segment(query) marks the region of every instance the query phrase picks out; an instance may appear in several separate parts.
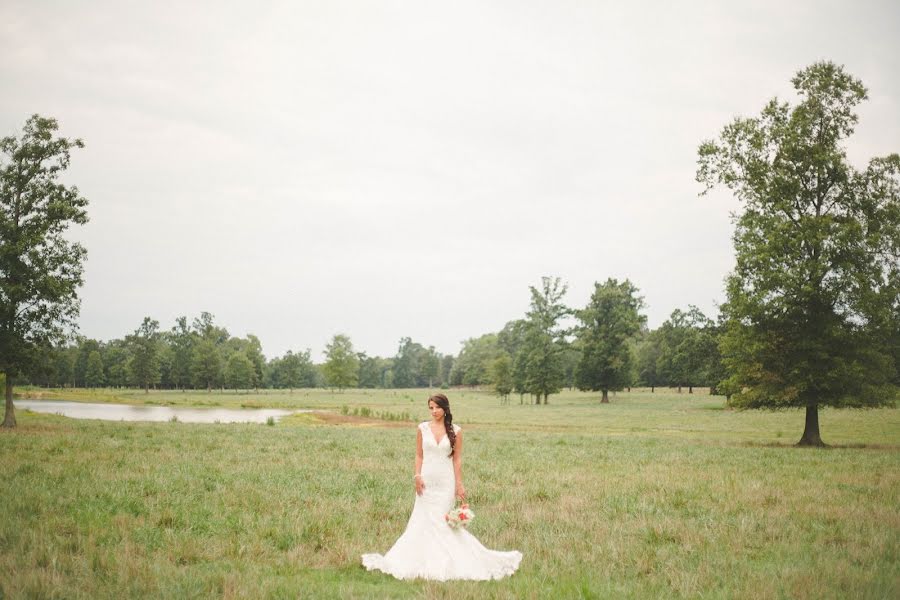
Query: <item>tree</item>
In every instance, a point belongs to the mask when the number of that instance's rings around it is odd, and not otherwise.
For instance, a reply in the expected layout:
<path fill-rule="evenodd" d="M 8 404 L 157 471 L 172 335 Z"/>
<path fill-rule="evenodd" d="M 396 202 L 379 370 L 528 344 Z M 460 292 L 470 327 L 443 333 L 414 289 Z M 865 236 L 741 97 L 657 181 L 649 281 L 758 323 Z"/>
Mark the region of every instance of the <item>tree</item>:
<path fill-rule="evenodd" d="M 602 391 L 601 403 L 609 403 L 608 390 L 617 391 L 631 385 L 635 358 L 628 340 L 640 332 L 646 318 L 638 312 L 643 306 L 643 298 L 637 295 L 638 289 L 627 279 L 620 283 L 615 279 L 609 278 L 604 284 L 597 283 L 588 306 L 575 314 L 582 323 L 578 330 L 578 337 L 582 353 L 576 372 L 576 380 L 579 390 Z"/>
<path fill-rule="evenodd" d="M 562 304 L 562 299 L 568 287 L 558 278 L 543 277 L 541 289 L 530 286 L 531 298 L 531 306 L 527 316 L 526 334 L 521 354 L 525 390 L 535 396 L 538 404 L 543 396 L 543 403 L 547 405 L 549 395 L 560 391 L 564 380 L 565 373 L 561 355 L 565 347 L 565 331 L 559 327 L 559 321 L 570 314 L 570 310 Z"/>
<path fill-rule="evenodd" d="M 489 369 L 494 360 L 502 353 L 498 347 L 497 334 L 489 333 L 476 338 L 472 338 L 465 340 L 459 355 L 454 362 L 450 376 L 450 380 L 453 384 L 460 385 L 475 386 L 490 383 Z"/>
<path fill-rule="evenodd" d="M 660 377 L 671 386 L 677 386 L 679 394 L 684 386 L 689 387 L 689 393 L 693 393 L 693 387 L 710 383 L 714 360 L 719 359 L 715 348 L 716 340 L 713 322 L 696 307 L 690 304 L 686 312 L 676 308 L 670 316 L 655 333 L 660 341 L 660 351 L 658 357 L 657 371 Z"/>
<path fill-rule="evenodd" d="M 86 380 L 86 386 L 92 388 L 100 387 L 105 383 L 104 368 L 100 352 L 94 351 L 89 354 L 87 363 Z"/>
<path fill-rule="evenodd" d="M 323 367 L 326 382 L 329 387 L 343 389 L 354 387 L 358 384 L 359 368 L 358 358 L 354 352 L 349 336 L 337 333 L 326 347 L 326 362 Z"/>
<path fill-rule="evenodd" d="M 167 337 L 166 332 L 162 332 L 159 336 L 158 345 L 157 343 L 158 351 L 159 377 L 157 381 L 158 385 L 165 389 L 171 389 L 175 388 L 174 379 L 174 352 L 171 346 L 166 343 Z"/>
<path fill-rule="evenodd" d="M 255 378 L 255 372 L 254 365 L 250 358 L 243 352 L 236 352 L 229 357 L 225 370 L 225 377 L 226 385 L 232 389 L 248 389 L 254 384 Z"/>
<path fill-rule="evenodd" d="M 252 334 L 247 334 L 247 346 L 244 352 L 251 362 L 253 367 L 252 386 L 258 390 L 259 386 L 263 384 L 263 376 L 266 359 L 262 352 L 262 346 L 258 337 Z"/>
<path fill-rule="evenodd" d="M 209 393 L 213 386 L 222 385 L 223 356 L 223 350 L 230 337 L 226 329 L 215 325 L 213 314 L 203 311 L 199 318 L 195 318 L 192 324 L 193 333 L 198 337 L 194 340 L 191 364 L 191 372 L 195 387 L 206 387 Z"/>
<path fill-rule="evenodd" d="M 563 380 L 566 387 L 573 389 L 576 387 L 576 376 L 578 366 L 582 359 L 582 349 L 580 344 L 576 340 L 572 343 L 565 343 L 561 355 L 561 362 L 564 375 Z"/>
<path fill-rule="evenodd" d="M 773 98 L 756 118 L 737 118 L 723 129 L 718 139 L 700 144 L 697 180 L 705 186 L 703 194 L 719 184 L 731 189 L 744 206 L 737 218 L 734 239 L 736 267 L 726 280 L 727 302 L 722 308 L 727 320 L 720 347 L 733 390 L 732 405 L 745 408 L 805 408 L 806 419 L 799 445 L 822 445 L 818 419 L 818 407 L 870 407 L 894 404 L 898 388 L 892 383 L 896 370 L 890 346 L 900 309 L 900 155 L 872 159 L 862 172 L 848 164 L 843 144 L 858 122 L 855 107 L 868 96 L 864 85 L 832 62 L 818 62 L 798 72 L 792 81 L 799 98 L 795 107 Z"/>
<path fill-rule="evenodd" d="M 68 347 L 59 348 L 55 356 L 56 364 L 55 368 L 57 384 L 61 387 L 65 387 L 73 385 L 74 365 L 76 352 L 74 348 Z"/>
<path fill-rule="evenodd" d="M 525 369 L 525 353 L 521 350 L 525 348 L 528 329 L 528 321 L 521 319 L 507 322 L 504 327 L 498 334 L 498 346 L 512 358 L 512 384 L 513 390 L 520 395 L 520 404 L 523 404 L 523 396 L 527 391 L 525 385 L 526 378 Z"/>
<path fill-rule="evenodd" d="M 492 362 L 490 370 L 490 377 L 496 393 L 501 399 L 501 403 L 507 403 L 509 394 L 513 390 L 512 367 L 512 360 L 509 355 L 504 352 Z"/>
<path fill-rule="evenodd" d="M 430 389 L 435 383 L 440 381 L 441 361 L 441 355 L 437 352 L 433 346 L 429 346 L 424 354 L 421 367 L 421 374 L 424 382 L 426 380 Z"/>
<path fill-rule="evenodd" d="M 303 352 L 295 353 L 289 350 L 276 366 L 276 387 L 289 388 L 292 394 L 294 388 L 309 387 L 313 387 L 315 383 L 315 371 L 310 358 L 310 349 Z"/>
<path fill-rule="evenodd" d="M 421 344 L 414 342 L 408 336 L 401 339 L 397 354 L 394 359 L 394 386 L 400 388 L 408 388 L 417 387 L 425 384 L 424 365 L 427 351 Z"/>
<path fill-rule="evenodd" d="M 384 387 L 386 372 L 390 371 L 392 362 L 381 357 L 369 357 L 363 351 L 356 354 L 359 361 L 359 379 L 358 384 L 360 388 L 375 388 Z"/>
<path fill-rule="evenodd" d="M 171 330 L 168 337 L 173 353 L 171 376 L 172 382 L 176 388 L 184 389 L 192 383 L 191 368 L 191 363 L 196 336 L 191 332 L 186 315 L 176 318 L 176 323 Z"/>
<path fill-rule="evenodd" d="M 87 370 L 87 364 L 89 355 L 95 351 L 101 351 L 100 343 L 96 340 L 80 337 L 78 351 L 74 366 L 74 373 L 75 385 L 78 387 L 85 387 L 86 383 L 85 379 Z"/>
<path fill-rule="evenodd" d="M 105 381 L 106 385 L 114 387 L 125 387 L 128 383 L 128 366 L 131 360 L 130 351 L 126 342 L 117 338 L 105 344 L 101 349 L 105 374 Z"/>
<path fill-rule="evenodd" d="M 149 393 L 149 387 L 160 382 L 160 345 L 159 322 L 149 317 L 145 317 L 140 327 L 131 335 L 125 338 L 131 351 L 131 359 L 129 363 L 129 369 L 134 383 L 145 389 L 145 393 Z"/>
<path fill-rule="evenodd" d="M 69 166 L 71 149 L 84 147 L 81 140 L 56 137 L 57 120 L 33 115 L 26 122 L 20 139 L 13 136 L 0 139 L 0 370 L 5 376 L 5 413 L 2 427 L 16 427 L 12 395 L 14 379 L 28 371 L 42 349 L 64 341 L 66 329 L 75 328 L 80 306 L 77 290 L 82 283 L 83 262 L 87 253 L 83 246 L 63 237 L 71 225 L 84 225 L 88 219 L 85 209 L 88 203 L 75 186 L 64 186 L 58 179 Z"/>
<path fill-rule="evenodd" d="M 655 387 L 663 384 L 657 369 L 661 353 L 661 340 L 657 330 L 645 334 L 639 341 L 637 345 L 638 379 L 641 385 L 647 386 L 651 387 L 651 393 L 655 392 Z"/>
<path fill-rule="evenodd" d="M 440 362 L 440 377 L 441 385 L 445 386 L 449 384 L 451 380 L 451 375 L 455 361 L 455 357 L 449 354 L 447 355 L 443 355 Z"/>
<path fill-rule="evenodd" d="M 221 354 L 213 341 L 208 339 L 200 339 L 194 346 L 191 363 L 193 380 L 195 388 L 205 387 L 209 393 L 213 386 L 218 386 L 221 377 L 222 365 Z"/>
<path fill-rule="evenodd" d="M 29 369 L 25 374 L 25 379 L 31 383 L 46 386 L 53 385 L 57 378 L 57 369 L 59 349 L 52 346 L 42 346 L 37 354 Z"/>
<path fill-rule="evenodd" d="M 202 338 L 213 342 L 216 346 L 220 346 L 226 343 L 230 337 L 228 332 L 225 328 L 216 326 L 214 322 L 214 315 L 204 310 L 199 317 L 194 319 L 192 325 L 194 332 Z"/>

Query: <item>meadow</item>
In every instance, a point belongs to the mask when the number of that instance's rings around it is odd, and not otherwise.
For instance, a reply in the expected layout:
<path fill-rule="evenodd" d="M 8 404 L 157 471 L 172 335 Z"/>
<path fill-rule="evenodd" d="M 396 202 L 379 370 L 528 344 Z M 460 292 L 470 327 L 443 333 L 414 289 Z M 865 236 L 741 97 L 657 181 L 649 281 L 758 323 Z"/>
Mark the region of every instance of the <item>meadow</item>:
<path fill-rule="evenodd" d="M 478 516 L 471 529 L 488 548 L 521 550 L 525 555 L 519 573 L 498 582 L 402 582 L 359 566 L 360 553 L 386 551 L 404 529 L 413 501 L 414 422 L 427 419 L 427 390 L 305 390 L 252 393 L 113 391 L 68 391 L 57 398 L 196 406 L 311 408 L 328 412 L 297 414 L 270 425 L 104 422 L 17 411 L 18 429 L 0 434 L 6 476 L 0 494 L 4 517 L 0 523 L 0 598 L 121 598 L 125 597 L 324 598 L 900 598 L 900 411 L 820 411 L 824 449 L 793 448 L 803 429 L 802 412 L 737 412 L 724 407 L 724 398 L 669 390 L 620 392 L 603 406 L 596 395 L 570 391 L 550 397 L 550 405 L 520 404 L 515 396 L 505 406 L 487 392 L 447 390 L 456 421 L 465 429 L 464 474 L 471 504 Z M 23 389 L 23 395 L 54 395 Z"/>

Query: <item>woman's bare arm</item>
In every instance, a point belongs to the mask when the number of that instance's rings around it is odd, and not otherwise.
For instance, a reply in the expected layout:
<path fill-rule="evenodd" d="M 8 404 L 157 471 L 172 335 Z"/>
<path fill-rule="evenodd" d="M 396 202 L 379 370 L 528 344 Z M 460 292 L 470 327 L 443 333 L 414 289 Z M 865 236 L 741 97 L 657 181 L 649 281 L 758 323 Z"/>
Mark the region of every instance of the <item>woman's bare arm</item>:
<path fill-rule="evenodd" d="M 422 445 L 423 441 L 421 428 L 417 428 L 416 454 L 414 472 L 415 489 L 417 495 L 421 495 L 425 487 L 421 472 L 423 460 L 423 449 Z"/>
<path fill-rule="evenodd" d="M 453 461 L 454 471 L 456 483 L 456 496 L 463 500 L 466 494 L 464 484 L 463 486 L 462 466 L 463 435 L 461 429 L 456 435 L 456 439 L 454 448 Z"/>

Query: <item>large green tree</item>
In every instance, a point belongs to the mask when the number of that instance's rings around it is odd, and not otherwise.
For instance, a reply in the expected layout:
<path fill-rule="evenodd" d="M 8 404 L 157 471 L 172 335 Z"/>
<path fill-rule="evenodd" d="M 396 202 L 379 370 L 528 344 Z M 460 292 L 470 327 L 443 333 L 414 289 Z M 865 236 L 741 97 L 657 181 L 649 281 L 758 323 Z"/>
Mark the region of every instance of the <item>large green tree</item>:
<path fill-rule="evenodd" d="M 524 341 L 518 357 L 524 376 L 524 389 L 535 397 L 537 403 L 547 404 L 549 395 L 560 391 L 565 380 L 565 372 L 562 354 L 566 348 L 565 338 L 566 332 L 562 327 L 560 321 L 572 312 L 561 301 L 567 290 L 567 286 L 558 278 L 543 277 L 540 289 L 530 285 L 531 305 L 526 317 L 526 329 Z"/>
<path fill-rule="evenodd" d="M 417 387 L 425 383 L 424 370 L 424 364 L 427 352 L 421 344 L 414 342 L 409 337 L 405 337 L 400 340 L 397 354 L 394 358 L 393 369 L 394 373 L 393 386 L 400 388 L 408 388 Z"/>
<path fill-rule="evenodd" d="M 498 334 L 489 333 L 476 338 L 469 338 L 463 342 L 463 347 L 453 364 L 450 376 L 450 382 L 455 385 L 477 386 L 490 383 L 490 376 L 489 371 L 492 363 L 501 353 L 498 344 Z"/>
<path fill-rule="evenodd" d="M 188 324 L 186 316 L 181 316 L 176 319 L 176 324 L 172 328 L 167 337 L 168 341 L 173 353 L 173 362 L 171 372 L 172 383 L 176 389 L 189 387 L 192 381 L 191 365 L 194 347 L 197 337 Z"/>
<path fill-rule="evenodd" d="M 346 335 L 336 334 L 326 348 L 326 361 L 323 367 L 326 384 L 330 387 L 341 390 L 357 386 L 359 374 L 359 360 L 354 352 L 350 338 Z"/>
<path fill-rule="evenodd" d="M 679 394 L 686 385 L 692 394 L 694 386 L 712 384 L 711 378 L 714 362 L 718 360 L 714 323 L 695 306 L 689 305 L 688 310 L 675 309 L 659 329 L 654 332 L 659 344 L 659 351 L 656 371 L 665 383 L 678 389 Z"/>
<path fill-rule="evenodd" d="M 75 358 L 77 350 L 70 347 L 63 347 L 57 349 L 55 356 L 55 362 L 56 384 L 62 387 L 69 387 L 73 386 L 74 366 Z"/>
<path fill-rule="evenodd" d="M 247 389 L 253 386 L 255 381 L 255 373 L 254 364 L 250 358 L 243 352 L 235 352 L 229 358 L 225 366 L 225 374 L 224 378 L 227 386 L 232 389 Z"/>
<path fill-rule="evenodd" d="M 647 386 L 651 388 L 651 393 L 655 392 L 655 387 L 663 384 L 662 378 L 660 377 L 658 369 L 659 360 L 662 352 L 662 342 L 661 337 L 656 330 L 651 332 L 644 332 L 638 340 L 636 350 L 638 379 L 639 385 Z"/>
<path fill-rule="evenodd" d="M 258 337 L 253 334 L 247 334 L 247 346 L 244 352 L 250 360 L 253 366 L 252 384 L 254 388 L 259 388 L 264 382 L 264 372 L 266 361 L 265 357 L 262 351 L 262 344 Z"/>
<path fill-rule="evenodd" d="M 105 344 L 102 348 L 102 355 L 105 374 L 105 379 L 106 385 L 114 387 L 124 387 L 128 385 L 128 365 L 131 359 L 130 352 L 128 345 L 124 340 L 116 339 Z"/>
<path fill-rule="evenodd" d="M 758 117 L 740 118 L 725 126 L 718 138 L 700 144 L 697 177 L 707 190 L 721 184 L 731 189 L 743 205 L 733 236 L 737 265 L 727 279 L 726 326 L 721 345 L 734 392 L 732 405 L 750 408 L 805 408 L 806 419 L 799 445 L 822 445 L 818 416 L 818 407 L 872 407 L 896 402 L 895 369 L 891 344 L 900 314 L 900 155 L 872 159 L 863 171 L 848 163 L 843 143 L 857 124 L 856 106 L 868 97 L 863 83 L 832 62 L 818 62 L 798 72 L 792 81 L 798 97 L 796 104 L 771 99 Z"/>
<path fill-rule="evenodd" d="M 491 364 L 489 372 L 491 381 L 495 392 L 500 398 L 502 403 L 507 403 L 509 395 L 513 390 L 513 383 L 512 370 L 513 366 L 512 359 L 507 353 L 503 352 L 501 355 L 494 359 Z"/>
<path fill-rule="evenodd" d="M 101 346 L 98 340 L 78 336 L 78 351 L 74 365 L 74 373 L 75 385 L 78 387 L 86 387 L 85 379 L 87 368 L 87 363 L 89 355 L 95 351 L 101 351 Z"/>
<path fill-rule="evenodd" d="M 213 386 L 217 387 L 223 384 L 222 376 L 225 357 L 225 347 L 230 337 L 226 329 L 215 325 L 214 316 L 210 313 L 205 311 L 198 318 L 193 319 L 192 328 L 195 337 L 191 358 L 191 372 L 195 387 L 206 387 L 209 393 Z"/>
<path fill-rule="evenodd" d="M 139 328 L 131 335 L 125 339 L 130 348 L 131 358 L 128 367 L 133 383 L 143 388 L 148 394 L 150 385 L 154 385 L 160 382 L 160 343 L 159 322 L 146 316 Z"/>
<path fill-rule="evenodd" d="M 60 177 L 70 164 L 70 150 L 83 147 L 82 140 L 55 136 L 59 125 L 55 119 L 33 115 L 26 122 L 20 137 L 11 136 L 0 139 L 0 370 L 5 376 L 5 413 L 2 427 L 12 428 L 16 425 L 12 394 L 14 379 L 30 370 L 42 351 L 53 344 L 62 342 L 68 328 L 73 328 L 80 308 L 77 290 L 82 283 L 83 262 L 86 255 L 85 247 L 64 237 L 71 225 L 81 225 L 87 222 L 87 201 L 75 186 L 66 186 L 60 182 Z"/>
<path fill-rule="evenodd" d="M 96 351 L 93 351 L 88 358 L 86 376 L 86 383 L 87 387 L 92 388 L 100 387 L 105 384 L 104 368 L 100 352 Z"/>
<path fill-rule="evenodd" d="M 518 319 L 505 324 L 504 328 L 498 333 L 498 345 L 512 358 L 512 390 L 519 394 L 521 403 L 526 392 L 525 352 L 521 351 L 526 347 L 526 341 L 529 325 L 525 319 Z"/>
<path fill-rule="evenodd" d="M 191 371 L 195 389 L 205 387 L 209 393 L 213 386 L 218 386 L 221 381 L 222 369 L 222 356 L 217 346 L 212 340 L 200 338 L 194 345 L 191 361 Z"/>
<path fill-rule="evenodd" d="M 384 383 L 387 372 L 391 370 L 392 360 L 376 356 L 371 358 L 364 352 L 358 352 L 357 355 L 359 362 L 359 379 L 358 384 L 360 388 L 376 388 L 385 387 Z"/>
<path fill-rule="evenodd" d="M 434 346 L 429 346 L 424 355 L 421 367 L 421 373 L 423 384 L 426 380 L 429 388 L 436 384 L 440 384 L 441 364 L 441 355 L 435 350 Z"/>
<path fill-rule="evenodd" d="M 288 350 L 283 358 L 273 360 L 270 366 L 271 372 L 271 382 L 274 388 L 288 388 L 292 394 L 294 388 L 309 388 L 315 386 L 315 369 L 312 363 L 310 349 L 296 353 Z"/>
<path fill-rule="evenodd" d="M 617 391 L 632 384 L 635 358 L 629 340 L 639 333 L 646 319 L 640 312 L 644 300 L 637 294 L 638 289 L 627 279 L 621 283 L 611 278 L 602 284 L 596 283 L 589 304 L 583 309 L 575 312 L 582 325 L 577 330 L 582 355 L 575 372 L 576 384 L 580 390 L 602 391 L 601 403 L 609 403 L 608 391 L 613 390 Z"/>

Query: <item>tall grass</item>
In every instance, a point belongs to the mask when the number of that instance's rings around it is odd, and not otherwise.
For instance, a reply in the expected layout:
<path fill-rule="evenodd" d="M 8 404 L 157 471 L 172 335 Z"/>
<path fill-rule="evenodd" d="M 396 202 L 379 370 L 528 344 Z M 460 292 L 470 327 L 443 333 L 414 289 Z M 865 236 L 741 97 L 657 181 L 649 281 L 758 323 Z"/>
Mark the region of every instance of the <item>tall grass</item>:
<path fill-rule="evenodd" d="M 786 447 L 801 434 L 802 413 L 744 413 L 722 410 L 721 399 L 700 395 L 621 393 L 601 407 L 594 396 L 572 392 L 552 398 L 549 406 L 505 405 L 484 394 L 450 392 L 455 418 L 465 429 L 464 471 L 471 502 L 479 517 L 472 530 L 489 548 L 522 550 L 525 556 L 519 573 L 498 582 L 401 582 L 359 567 L 359 554 L 387 550 L 404 528 L 413 502 L 412 473 L 414 429 L 399 422 L 349 420 L 345 425 L 328 425 L 309 414 L 271 425 L 87 422 L 18 411 L 19 429 L 0 435 L 7 476 L 0 492 L 0 586 L 5 597 L 315 597 L 544 598 L 548 597 L 883 598 L 900 596 L 900 421 L 896 410 L 822 412 L 823 438 L 842 447 L 819 450 Z M 425 421 L 425 391 L 268 394 L 288 406 L 401 414 Z"/>

